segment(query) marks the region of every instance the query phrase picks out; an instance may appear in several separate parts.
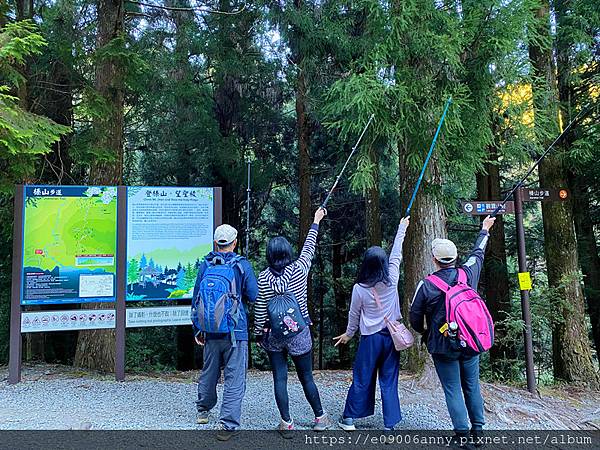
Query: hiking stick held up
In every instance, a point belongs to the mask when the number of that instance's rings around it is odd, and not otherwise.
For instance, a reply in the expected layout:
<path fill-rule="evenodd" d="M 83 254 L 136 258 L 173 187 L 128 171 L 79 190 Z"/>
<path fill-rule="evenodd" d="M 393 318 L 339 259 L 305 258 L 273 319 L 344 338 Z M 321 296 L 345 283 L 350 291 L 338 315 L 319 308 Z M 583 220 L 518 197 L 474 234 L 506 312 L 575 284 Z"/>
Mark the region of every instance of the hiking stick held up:
<path fill-rule="evenodd" d="M 419 188 L 422 182 L 426 168 L 433 153 L 437 139 L 446 116 L 449 107 L 452 101 L 452 97 L 449 97 L 446 103 L 442 116 L 440 120 L 435 134 L 430 147 L 428 154 L 424 163 L 419 177 L 416 185 L 412 194 L 409 204 L 405 213 L 404 217 L 410 216 L 410 211 L 414 202 Z"/>
<path fill-rule="evenodd" d="M 547 148 L 535 162 L 522 179 L 517 183 L 515 185 L 493 212 L 490 217 L 495 217 L 510 198 L 514 194 L 516 190 L 523 186 L 524 182 L 541 162 L 550 152 L 557 143 L 567 134 L 574 124 L 583 118 L 593 109 L 593 105 L 590 106 L 581 110 L 574 119 L 573 119 Z"/>
<path fill-rule="evenodd" d="M 367 123 L 359 137 L 351 152 L 342 168 L 328 194 L 320 207 L 325 209 L 328 202 L 333 192 L 337 186 L 350 160 L 356 151 L 363 137 L 374 118 L 374 114 L 371 115 Z"/>

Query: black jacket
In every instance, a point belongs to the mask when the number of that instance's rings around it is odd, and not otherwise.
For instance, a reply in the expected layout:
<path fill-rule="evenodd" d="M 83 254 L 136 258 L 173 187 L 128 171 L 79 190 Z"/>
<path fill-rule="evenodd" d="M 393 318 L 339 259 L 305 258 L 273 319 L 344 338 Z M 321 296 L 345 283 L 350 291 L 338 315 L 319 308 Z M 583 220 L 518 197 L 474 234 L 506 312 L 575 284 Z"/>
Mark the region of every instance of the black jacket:
<path fill-rule="evenodd" d="M 445 295 L 437 287 L 427 280 L 422 280 L 417 287 L 411 305 L 409 318 L 412 328 L 424 335 L 428 350 L 432 354 L 454 354 L 457 352 L 451 349 L 449 340 L 439 330 L 446 322 Z M 461 267 L 465 270 L 468 285 L 476 290 L 479 280 L 483 264 L 485 251 L 489 236 L 488 231 L 482 230 L 479 234 L 474 247 L 467 261 Z M 435 274 L 451 286 L 457 283 L 458 273 L 456 268 L 439 269 Z M 424 318 L 427 325 L 426 330 L 424 324 Z"/>

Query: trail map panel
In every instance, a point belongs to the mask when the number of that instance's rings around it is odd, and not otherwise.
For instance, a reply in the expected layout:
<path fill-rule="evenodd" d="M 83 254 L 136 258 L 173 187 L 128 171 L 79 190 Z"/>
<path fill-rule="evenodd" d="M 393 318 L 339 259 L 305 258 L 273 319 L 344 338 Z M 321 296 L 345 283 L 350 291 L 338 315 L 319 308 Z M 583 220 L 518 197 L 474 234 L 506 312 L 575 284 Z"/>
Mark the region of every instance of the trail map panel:
<path fill-rule="evenodd" d="M 213 188 L 179 187 L 127 187 L 127 282 L 126 297 L 128 301 L 163 300 L 188 299 L 192 297 L 193 289 L 199 266 L 204 256 L 213 249 L 212 239 L 214 221 Z"/>
<path fill-rule="evenodd" d="M 21 305 L 97 302 L 115 301 L 117 218 L 117 187 L 95 186 L 26 186 L 24 202 L 23 257 L 23 284 L 21 292 Z"/>

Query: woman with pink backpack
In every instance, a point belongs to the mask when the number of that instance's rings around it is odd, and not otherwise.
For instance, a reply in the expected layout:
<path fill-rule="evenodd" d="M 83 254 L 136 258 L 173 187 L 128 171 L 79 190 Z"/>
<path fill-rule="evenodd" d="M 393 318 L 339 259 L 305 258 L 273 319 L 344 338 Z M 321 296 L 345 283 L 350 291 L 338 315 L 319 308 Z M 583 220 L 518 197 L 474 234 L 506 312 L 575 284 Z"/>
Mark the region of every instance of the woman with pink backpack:
<path fill-rule="evenodd" d="M 485 250 L 489 236 L 489 231 L 494 224 L 495 218 L 488 216 L 484 220 L 474 247 L 465 264 L 457 266 L 457 249 L 452 241 L 445 239 L 434 239 L 432 243 L 432 255 L 437 271 L 418 284 L 411 306 L 410 315 L 410 323 L 415 330 L 423 335 L 445 394 L 446 402 L 456 435 L 455 441 L 462 448 L 472 448 L 468 441 L 469 435 L 476 437 L 480 434 L 484 424 L 484 410 L 479 381 L 479 355 L 490 348 L 493 343 L 493 323 L 484 303 L 476 292 L 483 264 Z"/>
<path fill-rule="evenodd" d="M 345 431 L 355 431 L 354 419 L 374 415 L 376 380 L 378 376 L 382 398 L 384 426 L 386 430 L 393 430 L 395 425 L 402 419 L 398 393 L 399 353 L 397 349 L 397 338 L 402 339 L 404 330 L 412 338 L 409 332 L 398 321 L 401 317 L 398 290 L 399 275 L 402 258 L 402 246 L 410 218 L 406 217 L 400 222 L 389 258 L 384 250 L 377 246 L 371 247 L 366 251 L 353 289 L 347 328 L 345 333 L 334 338 L 335 346 L 348 343 L 359 328 L 361 336 L 353 367 L 353 381 L 348 393 L 343 414 L 338 424 Z M 405 342 L 405 346 L 409 346 L 413 342 Z"/>

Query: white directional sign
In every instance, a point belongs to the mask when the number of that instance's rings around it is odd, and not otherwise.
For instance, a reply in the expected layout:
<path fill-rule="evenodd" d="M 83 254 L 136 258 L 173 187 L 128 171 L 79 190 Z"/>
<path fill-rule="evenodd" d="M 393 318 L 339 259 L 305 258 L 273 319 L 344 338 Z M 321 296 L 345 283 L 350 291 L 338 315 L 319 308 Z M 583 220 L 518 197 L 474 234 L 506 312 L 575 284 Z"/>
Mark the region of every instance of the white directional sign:
<path fill-rule="evenodd" d="M 164 326 L 191 325 L 191 306 L 168 306 L 166 307 L 155 307 L 133 308 L 127 308 L 126 323 L 126 328 L 139 327 Z"/>

